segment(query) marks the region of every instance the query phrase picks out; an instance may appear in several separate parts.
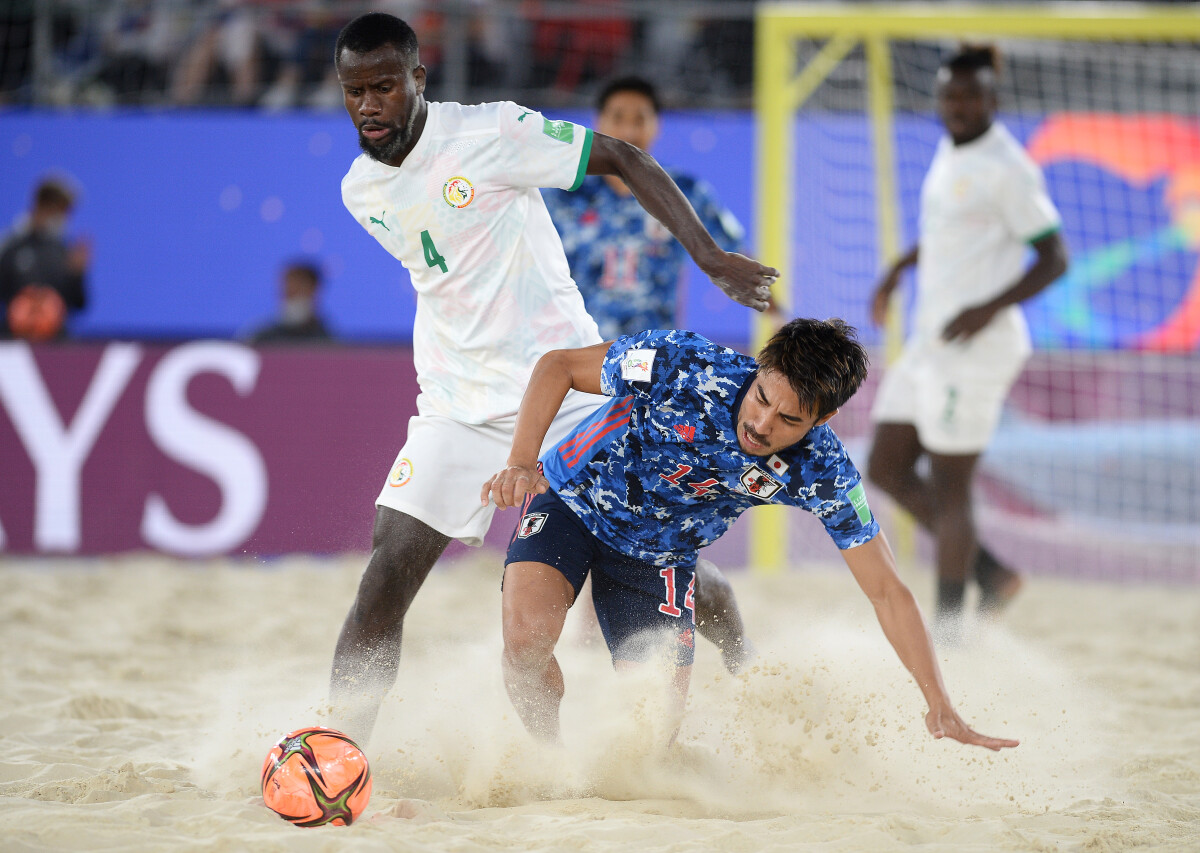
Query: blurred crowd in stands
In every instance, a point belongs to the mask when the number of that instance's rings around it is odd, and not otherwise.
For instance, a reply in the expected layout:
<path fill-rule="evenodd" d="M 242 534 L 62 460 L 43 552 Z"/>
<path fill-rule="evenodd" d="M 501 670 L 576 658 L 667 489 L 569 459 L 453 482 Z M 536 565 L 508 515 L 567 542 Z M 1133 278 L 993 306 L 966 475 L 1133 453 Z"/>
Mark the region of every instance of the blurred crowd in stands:
<path fill-rule="evenodd" d="M 273 109 L 337 109 L 342 100 L 332 69 L 333 43 L 341 26 L 360 12 L 377 8 L 406 18 L 421 35 L 422 61 L 430 68 L 430 94 L 438 99 L 473 101 L 503 97 L 556 106 L 587 105 L 602 79 L 632 68 L 656 78 L 672 106 L 748 106 L 751 98 L 753 5 L 749 0 L 626 2 L 619 0 L 386 0 L 370 3 L 341 0 L 5 0 L 0 3 L 0 104 L 179 107 L 240 106 Z"/>

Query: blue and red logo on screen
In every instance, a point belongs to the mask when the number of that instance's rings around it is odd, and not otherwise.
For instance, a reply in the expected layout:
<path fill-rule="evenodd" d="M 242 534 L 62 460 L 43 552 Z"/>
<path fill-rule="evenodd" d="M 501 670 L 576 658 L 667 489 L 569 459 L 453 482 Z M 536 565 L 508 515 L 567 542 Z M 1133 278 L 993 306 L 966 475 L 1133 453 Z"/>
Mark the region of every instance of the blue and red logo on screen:
<path fill-rule="evenodd" d="M 1026 148 L 1045 171 L 1051 196 L 1061 212 L 1072 263 L 1066 275 L 1027 306 L 1034 339 L 1042 346 L 1084 348 L 1128 348 L 1161 351 L 1193 351 L 1200 341 L 1200 122 L 1175 115 L 1086 113 L 1053 113 L 1031 131 Z"/>

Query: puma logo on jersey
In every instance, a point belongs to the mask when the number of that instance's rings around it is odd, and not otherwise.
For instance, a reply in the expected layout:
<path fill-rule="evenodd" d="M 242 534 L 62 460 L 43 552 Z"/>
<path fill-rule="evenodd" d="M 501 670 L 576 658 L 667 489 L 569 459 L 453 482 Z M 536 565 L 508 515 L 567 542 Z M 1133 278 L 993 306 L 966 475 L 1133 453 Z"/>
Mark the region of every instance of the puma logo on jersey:
<path fill-rule="evenodd" d="M 386 230 L 390 232 L 390 228 L 385 224 L 382 217 L 386 215 L 386 210 L 381 213 L 381 218 L 369 217 L 371 223 L 380 225 Z"/>
<path fill-rule="evenodd" d="M 523 119 L 528 115 L 533 114 L 533 111 L 526 111 L 518 117 L 518 122 L 523 122 Z"/>

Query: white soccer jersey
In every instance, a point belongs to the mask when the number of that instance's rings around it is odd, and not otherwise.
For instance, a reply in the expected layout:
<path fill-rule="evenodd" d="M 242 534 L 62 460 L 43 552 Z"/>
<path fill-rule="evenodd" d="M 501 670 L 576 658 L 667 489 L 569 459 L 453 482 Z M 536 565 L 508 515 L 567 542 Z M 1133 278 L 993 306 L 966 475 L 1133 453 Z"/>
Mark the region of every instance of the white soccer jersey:
<path fill-rule="evenodd" d="M 1026 270 L 1028 245 L 1060 228 L 1060 216 L 1048 195 L 1041 170 L 1004 126 L 995 121 L 986 133 L 972 142 L 956 146 L 948 136 L 941 140 L 921 191 L 915 342 L 938 349 L 942 329 L 965 308 L 984 303 L 1016 283 Z M 1013 305 L 999 312 L 990 324 L 964 344 L 954 344 L 958 356 L 1022 359 L 1030 352 L 1029 331 L 1020 307 Z"/>
<path fill-rule="evenodd" d="M 409 271 L 418 299 L 413 335 L 414 359 L 421 391 L 417 403 L 421 414 L 439 414 L 468 423 L 479 423 L 516 412 L 536 359 L 551 349 L 587 346 L 602 340 L 570 275 L 561 242 L 537 188 L 576 189 L 585 175 L 593 131 L 569 122 L 551 120 L 510 102 L 475 105 L 429 102 L 427 122 L 415 146 L 398 169 L 360 154 L 342 182 L 342 198 L 349 212 Z"/>

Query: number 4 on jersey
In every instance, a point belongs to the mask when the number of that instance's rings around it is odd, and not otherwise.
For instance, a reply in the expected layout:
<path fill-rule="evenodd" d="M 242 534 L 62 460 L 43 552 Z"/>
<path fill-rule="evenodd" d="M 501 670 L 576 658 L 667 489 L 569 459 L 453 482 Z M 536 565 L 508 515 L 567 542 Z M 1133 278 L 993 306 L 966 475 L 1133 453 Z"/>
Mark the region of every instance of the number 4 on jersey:
<path fill-rule="evenodd" d="M 428 231 L 422 231 L 420 235 L 426 262 L 429 267 L 439 267 L 443 273 L 447 273 L 448 269 L 445 258 L 439 254 L 437 249 Z"/>

